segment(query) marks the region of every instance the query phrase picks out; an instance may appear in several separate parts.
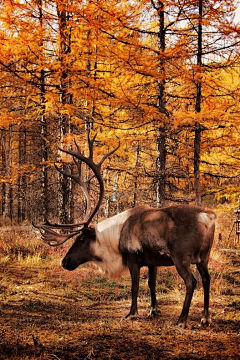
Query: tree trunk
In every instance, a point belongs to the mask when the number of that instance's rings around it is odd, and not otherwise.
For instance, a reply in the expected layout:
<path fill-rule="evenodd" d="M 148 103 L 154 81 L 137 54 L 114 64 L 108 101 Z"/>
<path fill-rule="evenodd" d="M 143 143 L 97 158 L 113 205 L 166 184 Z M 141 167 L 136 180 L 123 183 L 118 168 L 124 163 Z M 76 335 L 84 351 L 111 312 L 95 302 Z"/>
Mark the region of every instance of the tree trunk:
<path fill-rule="evenodd" d="M 6 171 L 6 132 L 7 131 L 3 130 L 1 132 L 1 176 L 3 180 L 1 186 L 1 216 L 2 218 L 5 210 L 6 191 L 5 175 Z"/>
<path fill-rule="evenodd" d="M 157 150 L 158 156 L 156 165 L 157 169 L 157 207 L 163 206 L 165 202 L 166 174 L 166 158 L 167 154 L 166 147 L 166 130 L 164 125 L 158 127 L 157 132 Z M 158 99 L 157 104 L 160 114 L 167 115 L 166 107 L 165 86 L 165 61 L 164 57 L 165 45 L 165 40 L 164 11 L 164 3 L 159 0 L 159 6 L 158 10 L 159 18 L 159 30 L 158 35 L 159 49 L 161 53 L 159 64 L 159 72 L 162 76 L 162 79 L 158 81 Z"/>
<path fill-rule="evenodd" d="M 71 51 L 71 30 L 68 23 L 70 15 L 67 10 L 67 1 L 60 7 L 57 3 L 58 22 L 59 26 L 60 46 L 60 61 L 61 65 L 60 86 L 60 101 L 63 106 L 67 104 L 72 104 L 72 96 L 69 92 L 70 83 L 70 79 L 68 71 L 67 56 Z M 59 173 L 60 188 L 61 198 L 59 218 L 62 223 L 66 223 L 73 222 L 74 212 L 72 197 L 73 196 L 72 189 L 72 183 L 71 179 Z M 68 114 L 62 113 L 59 120 L 60 142 L 62 142 L 65 135 L 71 132 L 70 118 Z M 63 166 L 63 171 L 71 171 L 71 166 L 65 163 Z"/>
<path fill-rule="evenodd" d="M 12 220 L 13 216 L 13 203 L 12 184 L 11 180 L 12 168 L 12 125 L 10 125 L 9 128 L 9 137 L 6 136 L 5 149 L 5 155 L 4 155 L 6 167 L 5 176 L 5 188 L 3 204 L 3 209 L 2 214 L 3 218 L 8 218 Z"/>
<path fill-rule="evenodd" d="M 25 165 L 26 163 L 26 151 L 27 141 L 26 130 L 24 127 L 20 127 L 19 132 L 18 146 L 19 164 L 18 185 L 18 193 L 17 198 L 18 202 L 17 215 L 18 223 L 19 223 L 23 222 L 26 218 L 26 191 L 27 189 L 26 176 L 22 171 L 21 167 Z"/>
<path fill-rule="evenodd" d="M 138 172 L 139 158 L 139 154 L 140 150 L 139 143 L 138 143 L 136 151 L 135 160 L 135 171 L 136 175 L 134 177 L 134 189 L 133 196 L 132 207 L 135 207 L 137 204 L 137 198 L 138 182 Z"/>
<path fill-rule="evenodd" d="M 45 104 L 46 100 L 46 88 L 45 73 L 44 64 L 41 64 L 40 79 L 40 107 L 41 111 L 40 115 L 41 133 L 41 159 L 42 163 L 41 178 L 41 202 L 42 206 L 41 207 L 42 211 L 41 216 L 45 219 L 49 212 L 49 197 L 48 195 L 49 189 L 48 172 L 47 163 L 49 159 L 48 140 L 47 142 L 48 136 L 48 124 L 46 114 L 46 108 Z M 44 30 L 43 21 L 43 5 L 42 0 L 39 0 L 38 3 L 39 16 L 39 20 L 41 32 L 40 45 L 42 49 L 44 44 L 43 41 L 43 28 Z"/>
<path fill-rule="evenodd" d="M 47 141 L 48 137 L 48 127 L 47 120 L 45 112 L 45 77 L 45 73 L 43 69 L 41 71 L 41 96 L 40 94 L 41 102 L 41 137 L 41 151 L 42 163 L 41 184 L 42 186 L 41 195 L 43 207 L 42 208 L 42 216 L 45 218 L 49 212 L 49 200 L 48 193 L 49 189 L 48 173 L 47 164 L 49 156 L 48 153 L 48 145 Z"/>
<path fill-rule="evenodd" d="M 201 145 L 201 134 L 202 130 L 200 124 L 196 122 L 195 125 L 194 149 L 194 178 L 195 200 L 197 205 L 201 205 L 200 177 Z M 198 40 L 197 59 L 198 71 L 201 72 L 202 64 L 202 17 L 203 13 L 202 4 L 202 0 L 199 0 L 199 9 L 198 32 Z M 196 96 L 195 111 L 198 113 L 201 113 L 202 89 L 201 79 L 198 78 L 196 84 Z"/>
<path fill-rule="evenodd" d="M 157 165 L 157 173 L 158 177 L 157 182 L 157 207 L 163 206 L 165 201 L 166 195 L 165 196 L 166 176 L 166 171 L 165 173 L 166 165 L 166 138 L 165 129 L 163 128 L 159 128 L 157 139 L 157 149 L 158 155 L 157 162 L 156 167 Z"/>

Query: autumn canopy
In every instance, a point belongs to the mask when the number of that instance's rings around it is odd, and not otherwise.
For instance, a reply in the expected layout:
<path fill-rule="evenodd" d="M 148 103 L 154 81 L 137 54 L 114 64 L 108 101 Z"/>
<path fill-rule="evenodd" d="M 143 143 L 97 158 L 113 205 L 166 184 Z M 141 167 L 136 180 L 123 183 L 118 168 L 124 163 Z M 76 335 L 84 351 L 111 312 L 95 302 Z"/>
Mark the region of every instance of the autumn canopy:
<path fill-rule="evenodd" d="M 172 202 L 212 203 L 217 201 L 236 200 L 240 194 L 239 180 L 240 146 L 240 95 L 239 68 L 240 28 L 235 17 L 235 2 L 231 0 L 144 0 L 140 1 L 112 0 L 107 1 L 33 0 L 4 0 L 0 6 L 0 193 L 0 205 L 1 217 L 20 222 L 27 220 L 40 220 L 50 214 L 51 218 L 63 222 L 71 221 L 82 215 L 85 200 L 77 186 L 57 172 L 54 166 L 55 162 L 69 171 L 74 171 L 70 157 L 59 152 L 57 147 L 74 148 L 74 138 L 82 149 L 87 152 L 86 132 L 98 133 L 94 157 L 100 158 L 121 142 L 121 148 L 104 163 L 105 199 L 98 217 L 102 218 L 138 204 L 158 206 Z M 91 193 L 94 202 L 98 190 L 93 179 Z"/>

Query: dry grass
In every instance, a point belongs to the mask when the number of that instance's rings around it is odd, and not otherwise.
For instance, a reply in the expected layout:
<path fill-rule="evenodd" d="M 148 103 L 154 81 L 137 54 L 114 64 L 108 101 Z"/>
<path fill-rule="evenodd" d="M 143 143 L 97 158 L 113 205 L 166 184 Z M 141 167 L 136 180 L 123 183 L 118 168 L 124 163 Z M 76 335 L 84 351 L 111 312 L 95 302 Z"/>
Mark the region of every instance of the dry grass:
<path fill-rule="evenodd" d="M 195 292 L 189 316 L 189 328 L 183 331 L 179 331 L 175 324 L 181 310 L 184 296 L 184 292 L 178 284 L 171 290 L 158 293 L 158 300 L 161 311 L 160 316 L 153 319 L 147 318 L 149 297 L 147 290 L 145 274 L 143 272 L 139 302 L 139 317 L 134 321 L 123 320 L 130 307 L 130 279 L 128 275 L 118 282 L 109 282 L 104 278 L 99 276 L 91 266 L 84 266 L 72 273 L 64 271 L 60 265 L 49 266 L 49 263 L 32 266 L 21 265 L 13 263 L 7 266 L 0 266 L 1 273 L 0 318 L 0 359 L 29 360 L 39 359 L 44 360 L 56 359 L 67 360 L 101 359 L 124 360 L 129 359 L 146 360 L 168 359 L 166 360 L 201 359 L 211 360 L 220 359 L 238 359 L 239 351 L 239 314 L 240 306 L 238 293 L 231 295 L 211 296 L 211 309 L 213 316 L 213 326 L 209 328 L 199 328 L 199 322 L 203 305 L 202 289 Z M 159 286 L 165 274 L 165 270 L 161 269 L 158 279 Z"/>
<path fill-rule="evenodd" d="M 142 268 L 139 295 L 139 317 L 134 321 L 123 320 L 129 310 L 131 297 L 131 276 L 127 275 L 118 281 L 110 281 L 96 271 L 95 266 L 90 263 L 80 267 L 75 272 L 68 272 L 61 268 L 61 260 L 70 244 L 56 249 L 49 247 L 41 242 L 39 234 L 32 228 L 14 228 L 10 231 L 9 226 L 0 232 L 0 310 L 2 315 L 0 319 L 0 359 L 32 360 L 39 359 L 43 360 L 58 359 L 63 360 L 100 359 L 124 360 L 193 359 L 239 359 L 240 298 L 238 274 L 234 274 L 233 269 L 240 268 L 239 257 L 233 254 L 220 251 L 219 247 L 227 247 L 231 245 L 226 241 L 231 227 L 220 224 L 216 230 L 222 232 L 222 244 L 216 240 L 211 254 L 210 269 L 212 279 L 210 308 L 213 316 L 213 327 L 205 329 L 198 326 L 203 306 L 203 294 L 202 287 L 195 290 L 189 315 L 189 329 L 180 332 L 175 325 L 183 304 L 185 293 L 185 286 L 174 268 L 160 268 L 157 279 L 157 295 L 161 313 L 159 317 L 152 319 L 147 318 L 150 299 L 148 285 L 148 269 Z M 219 221 L 229 220 L 230 216 L 225 213 L 219 213 Z"/>
<path fill-rule="evenodd" d="M 38 266 L 44 268 L 51 268 L 54 273 L 62 258 L 70 246 L 70 244 L 56 248 L 49 247 L 41 241 L 40 233 L 30 225 L 26 224 L 23 226 L 12 225 L 8 223 L 0 227 L 0 265 L 18 264 L 24 266 Z M 218 212 L 218 224 L 216 230 L 215 242 L 211 253 L 211 257 L 209 265 L 212 281 L 212 288 L 215 293 L 219 295 L 225 292 L 229 287 L 229 272 L 231 272 L 231 259 L 219 248 L 226 248 L 233 247 L 234 235 L 229 238 L 229 234 L 232 224 L 235 219 L 235 214 L 233 209 L 222 208 Z M 175 268 L 160 268 L 157 285 L 157 292 L 163 295 L 171 291 L 178 291 L 182 289 L 183 285 L 182 281 L 177 274 Z M 94 281 L 101 287 L 114 288 L 114 293 L 110 296 L 122 297 L 124 292 L 125 284 L 128 288 L 130 284 L 126 284 L 123 278 L 123 284 L 119 285 L 100 276 L 95 270 L 94 265 L 88 264 L 81 276 L 84 277 L 86 282 L 89 278 Z M 148 277 L 147 269 L 142 269 L 142 280 L 140 286 L 140 296 L 148 294 L 148 287 L 147 283 Z M 80 279 L 76 272 L 66 273 L 67 280 L 75 286 L 76 279 Z M 221 240 L 219 243 L 219 233 L 221 233 Z M 194 274 L 196 274 L 194 267 L 193 268 Z"/>
<path fill-rule="evenodd" d="M 22 226 L 15 225 L 11 226 L 10 225 L 1 227 L 0 230 L 0 263 L 16 263 L 29 265 L 36 264 L 49 262 L 54 266 L 56 262 L 60 260 L 60 259 L 66 251 L 66 247 L 54 248 L 48 246 L 41 241 L 41 237 L 39 232 L 32 225 L 26 224 Z"/>

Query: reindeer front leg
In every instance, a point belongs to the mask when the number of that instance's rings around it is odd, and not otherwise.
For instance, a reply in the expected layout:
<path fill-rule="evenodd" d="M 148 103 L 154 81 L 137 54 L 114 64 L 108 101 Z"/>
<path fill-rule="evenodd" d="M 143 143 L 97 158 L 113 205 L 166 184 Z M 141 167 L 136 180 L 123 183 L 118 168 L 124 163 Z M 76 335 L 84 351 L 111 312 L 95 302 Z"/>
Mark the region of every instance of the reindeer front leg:
<path fill-rule="evenodd" d="M 126 318 L 130 317 L 130 318 L 135 316 L 138 315 L 137 306 L 137 299 L 139 287 L 140 273 L 140 269 L 139 265 L 135 262 L 130 262 L 132 263 L 128 263 L 128 266 L 130 271 L 132 283 L 131 294 L 132 292 L 132 299 L 131 308 L 129 313 L 126 317 Z"/>

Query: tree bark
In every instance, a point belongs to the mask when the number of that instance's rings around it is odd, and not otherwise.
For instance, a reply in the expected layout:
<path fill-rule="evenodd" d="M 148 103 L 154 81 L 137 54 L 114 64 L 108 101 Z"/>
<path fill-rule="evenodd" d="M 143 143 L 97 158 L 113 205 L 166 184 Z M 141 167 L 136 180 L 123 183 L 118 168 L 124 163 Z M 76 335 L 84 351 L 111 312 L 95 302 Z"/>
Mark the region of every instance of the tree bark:
<path fill-rule="evenodd" d="M 167 156 L 166 145 L 166 130 L 164 125 L 158 127 L 157 132 L 157 153 L 158 155 L 156 164 L 157 170 L 157 207 L 163 206 L 165 202 L 166 174 L 166 160 Z M 159 15 L 159 28 L 158 37 L 159 49 L 161 53 L 159 64 L 159 72 L 162 76 L 161 80 L 158 81 L 158 96 L 157 105 L 160 113 L 166 115 L 167 115 L 166 107 L 165 80 L 165 61 L 164 56 L 165 46 L 165 42 L 164 9 L 164 3 L 161 1 L 159 1 L 158 13 Z"/>
<path fill-rule="evenodd" d="M 48 140 L 48 124 L 46 114 L 46 108 L 45 104 L 46 100 L 46 85 L 44 64 L 41 64 L 40 79 L 40 113 L 41 135 L 41 159 L 42 163 L 41 176 L 41 201 L 42 205 L 41 209 L 41 217 L 46 218 L 49 212 L 49 195 L 48 197 L 49 187 L 48 172 L 47 163 L 49 159 Z M 44 44 L 43 39 L 43 33 L 44 29 L 43 18 L 44 20 L 43 11 L 43 4 L 42 0 L 39 0 L 37 4 L 39 13 L 40 35 L 40 46 L 42 49 Z"/>
<path fill-rule="evenodd" d="M 135 160 L 135 169 L 136 175 L 134 177 L 134 189 L 133 196 L 132 207 L 135 207 L 137 204 L 137 198 L 138 182 L 138 172 L 139 158 L 139 154 L 140 150 L 139 143 L 138 143 L 136 151 Z"/>
<path fill-rule="evenodd" d="M 3 218 L 9 218 L 11 221 L 13 217 L 13 201 L 12 184 L 11 180 L 12 168 L 12 125 L 10 125 L 9 128 L 9 136 L 7 140 L 6 138 L 5 149 L 6 168 L 5 175 L 5 197 L 3 201 L 4 206 L 3 207 L 3 215 L 2 213 Z"/>
<path fill-rule="evenodd" d="M 5 205 L 6 197 L 6 185 L 5 181 L 6 165 L 6 134 L 5 130 L 2 130 L 1 133 L 1 175 L 3 179 L 1 186 L 1 214 L 2 218 L 5 210 L 6 203 Z"/>
<path fill-rule="evenodd" d="M 71 51 L 71 30 L 68 23 L 70 15 L 67 10 L 67 1 L 63 1 L 61 5 L 57 2 L 57 9 L 59 29 L 60 43 L 60 62 L 61 66 L 60 83 L 60 101 L 63 106 L 67 104 L 72 104 L 72 96 L 69 92 L 70 83 L 70 79 L 68 71 L 67 56 Z M 74 213 L 72 186 L 72 180 L 59 173 L 60 188 L 61 198 L 59 218 L 62 223 L 66 223 L 73 222 Z M 60 142 L 62 142 L 65 135 L 71 132 L 70 118 L 68 114 L 62 113 L 61 112 L 59 120 Z M 63 166 L 63 171 L 71 171 L 71 166 L 65 163 Z"/>
<path fill-rule="evenodd" d="M 26 155 L 27 139 L 26 130 L 24 127 L 20 127 L 19 131 L 18 148 L 19 164 L 18 185 L 18 192 L 17 197 L 18 201 L 17 214 L 18 223 L 20 223 L 26 220 L 26 200 L 27 202 L 26 196 L 27 184 L 26 180 L 26 176 L 22 171 L 21 167 L 25 165 L 26 163 Z"/>
<path fill-rule="evenodd" d="M 201 151 L 201 133 L 202 131 L 201 126 L 197 121 L 195 124 L 195 128 L 194 133 L 195 131 L 194 144 L 194 181 L 195 197 L 195 201 L 197 205 L 201 205 L 201 201 L 200 178 L 200 173 Z M 197 57 L 197 61 L 198 71 L 201 72 L 202 64 L 202 25 L 203 7 L 202 0 L 199 0 L 199 4 L 198 35 L 198 40 Z M 198 114 L 201 112 L 202 92 L 202 83 L 198 76 L 196 83 L 196 96 L 195 110 Z"/>

